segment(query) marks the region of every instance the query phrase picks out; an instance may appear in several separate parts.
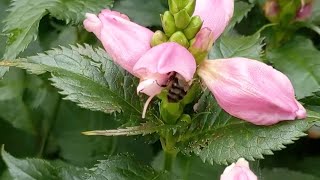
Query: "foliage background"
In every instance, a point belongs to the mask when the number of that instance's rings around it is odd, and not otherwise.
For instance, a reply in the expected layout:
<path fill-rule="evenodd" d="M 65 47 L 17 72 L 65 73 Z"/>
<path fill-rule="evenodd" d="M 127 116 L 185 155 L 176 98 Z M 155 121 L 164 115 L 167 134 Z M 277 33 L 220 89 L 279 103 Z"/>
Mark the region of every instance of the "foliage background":
<path fill-rule="evenodd" d="M 74 80 L 66 81 L 65 76 L 72 74 L 64 70 L 78 63 L 68 65 L 67 60 L 78 52 L 83 52 L 76 56 L 89 56 L 102 50 L 92 50 L 75 44 L 88 44 L 98 48 L 99 43 L 93 35 L 85 31 L 81 24 L 85 12 L 99 12 L 101 8 L 111 7 L 128 15 L 133 21 L 153 29 L 160 29 L 160 15 L 167 7 L 166 2 L 162 0 L 98 0 L 15 0 L 10 3 L 8 0 L 0 0 L 0 18 L 5 17 L 0 25 L 0 29 L 4 30 L 0 40 L 0 56 L 7 60 L 32 56 L 27 62 L 39 62 L 41 58 L 49 62 L 58 52 L 64 55 L 63 68 L 56 71 L 45 70 L 53 73 L 36 72 L 39 76 L 33 75 L 21 69 L 11 68 L 0 82 L 0 144 L 4 144 L 0 165 L 1 179 L 105 179 L 109 178 L 128 179 L 192 179 L 196 178 L 209 179 L 218 179 L 225 166 L 214 162 L 224 163 L 225 159 L 236 159 L 235 153 L 243 151 L 247 157 L 259 158 L 250 165 L 261 179 L 302 179 L 307 180 L 320 179 L 320 139 L 302 138 L 284 150 L 274 152 L 274 156 L 269 156 L 273 150 L 283 149 L 285 144 L 291 143 L 299 137 L 304 136 L 302 132 L 308 129 L 306 124 L 299 122 L 295 124 L 282 124 L 271 129 L 257 129 L 245 124 L 230 129 L 226 124 L 219 124 L 219 118 L 224 121 L 228 119 L 224 112 L 212 111 L 217 104 L 209 104 L 215 100 L 209 98 L 206 111 L 211 112 L 210 116 L 198 117 L 197 122 L 204 122 L 202 130 L 206 133 L 220 127 L 227 137 L 238 136 L 238 130 L 247 130 L 244 136 L 239 136 L 239 147 L 225 146 L 226 153 L 221 155 L 213 152 L 221 145 L 217 142 L 228 143 L 227 139 L 220 139 L 206 148 L 199 150 L 195 147 L 189 156 L 180 154 L 174 165 L 173 173 L 161 172 L 163 161 L 161 147 L 156 135 L 121 137 L 88 137 L 81 134 L 82 131 L 98 129 L 112 129 L 136 125 L 136 112 L 123 114 L 115 113 L 110 114 L 92 110 L 103 110 L 84 102 L 100 102 L 105 111 L 118 111 L 117 104 L 109 104 L 98 99 L 86 98 L 73 92 L 85 90 L 67 86 Z M 294 85 L 298 99 L 305 103 L 309 110 L 320 112 L 320 45 L 319 34 L 306 25 L 301 28 L 284 44 L 276 48 L 264 48 L 273 33 L 272 28 L 267 28 L 259 33 L 260 28 L 269 23 L 262 13 L 261 5 L 262 1 L 237 1 L 235 15 L 230 26 L 230 31 L 220 38 L 211 51 L 209 57 L 214 58 L 240 56 L 262 60 L 269 63 L 289 76 Z M 86 65 L 97 67 L 103 72 L 112 67 L 111 72 L 118 72 L 119 76 L 112 76 L 117 82 L 108 84 L 109 89 L 114 91 L 122 87 L 124 81 L 129 89 L 136 81 L 120 69 L 100 61 Z M 313 17 L 307 22 L 317 27 L 320 23 L 320 2 L 315 0 Z M 261 137 L 267 134 L 275 139 L 263 143 L 251 144 L 259 130 Z M 59 49 L 47 54 L 35 55 L 60 46 L 67 48 Z M 21 67 L 33 72 L 38 70 L 36 66 Z M 136 107 L 141 107 L 141 102 L 137 100 L 131 103 Z M 103 60 L 109 58 L 101 54 L 97 59 Z M 243 142 L 253 146 L 251 152 Z M 263 155 L 268 154 L 263 161 L 258 159 Z M 101 94 L 106 93 L 101 90 L 93 93 Z M 126 97 L 131 95 L 124 92 L 121 96 Z M 70 51 L 69 44 L 73 45 L 74 51 Z M 82 102 L 76 102 L 77 98 L 83 98 Z M 248 141 L 242 141 L 244 137 L 249 137 Z M 202 98 L 208 99 L 205 93 Z M 67 88 L 62 92 L 58 89 Z M 110 77 L 112 73 L 104 76 Z M 318 113 L 314 115 L 319 119 Z M 75 69 L 71 73 L 77 73 Z"/>

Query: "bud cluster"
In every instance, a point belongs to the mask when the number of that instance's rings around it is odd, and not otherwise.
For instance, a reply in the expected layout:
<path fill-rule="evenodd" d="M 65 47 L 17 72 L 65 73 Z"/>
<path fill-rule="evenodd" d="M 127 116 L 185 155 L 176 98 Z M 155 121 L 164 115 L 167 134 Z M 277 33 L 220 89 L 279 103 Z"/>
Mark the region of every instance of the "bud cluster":
<path fill-rule="evenodd" d="M 169 11 L 164 12 L 161 16 L 161 20 L 163 29 L 163 31 L 156 31 L 152 39 L 151 46 L 155 46 L 165 42 L 175 42 L 181 45 L 186 48 L 190 48 L 190 43 L 199 31 L 202 25 L 202 19 L 198 16 L 192 16 L 194 12 L 196 4 L 196 0 L 168 0 L 169 7 Z"/>

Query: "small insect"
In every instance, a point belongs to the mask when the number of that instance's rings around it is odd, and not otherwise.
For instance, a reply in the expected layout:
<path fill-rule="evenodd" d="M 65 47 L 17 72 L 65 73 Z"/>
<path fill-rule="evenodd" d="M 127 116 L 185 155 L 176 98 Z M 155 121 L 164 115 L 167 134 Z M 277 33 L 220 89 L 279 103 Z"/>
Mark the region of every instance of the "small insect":
<path fill-rule="evenodd" d="M 166 85 L 167 89 L 168 89 L 168 93 L 167 97 L 169 102 L 177 102 L 183 99 L 187 93 L 190 87 L 190 84 L 187 82 L 185 80 L 181 75 L 177 73 L 173 73 L 173 74 L 169 79 Z"/>

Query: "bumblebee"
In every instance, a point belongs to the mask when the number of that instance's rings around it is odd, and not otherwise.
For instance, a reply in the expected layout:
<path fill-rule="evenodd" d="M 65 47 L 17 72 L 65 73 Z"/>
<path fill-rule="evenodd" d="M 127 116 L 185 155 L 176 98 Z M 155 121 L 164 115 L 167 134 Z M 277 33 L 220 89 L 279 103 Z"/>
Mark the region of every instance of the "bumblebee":
<path fill-rule="evenodd" d="M 167 97 L 169 102 L 175 103 L 183 99 L 187 93 L 190 87 L 190 84 L 187 82 L 185 80 L 181 75 L 177 73 L 173 73 L 173 74 L 169 79 L 167 83 L 166 88 L 168 89 L 168 93 Z"/>

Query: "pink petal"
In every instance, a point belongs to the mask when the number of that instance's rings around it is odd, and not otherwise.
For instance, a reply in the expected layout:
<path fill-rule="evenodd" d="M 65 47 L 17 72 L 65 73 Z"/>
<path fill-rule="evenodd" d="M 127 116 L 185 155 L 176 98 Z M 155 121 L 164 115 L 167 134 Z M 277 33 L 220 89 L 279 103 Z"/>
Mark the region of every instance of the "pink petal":
<path fill-rule="evenodd" d="M 207 60 L 202 63 L 198 71 L 199 75 L 214 95 L 217 101 L 222 108 L 229 113 L 234 116 L 258 125 L 270 125 L 285 120 L 293 120 L 297 118 L 304 118 L 306 115 L 306 111 L 300 103 L 296 101 L 293 87 L 289 79 L 284 74 L 261 62 L 244 58 L 231 58 L 229 59 Z"/>
<path fill-rule="evenodd" d="M 115 62 L 128 71 L 133 74 L 133 67 L 140 57 L 145 53 L 151 48 L 150 44 L 153 32 L 146 28 L 135 23 L 130 21 L 128 17 L 125 15 L 115 11 L 111 11 L 106 9 L 101 12 L 98 16 L 91 14 L 86 14 L 87 18 L 84 22 L 84 26 L 89 32 L 93 32 L 102 43 L 104 47 L 108 54 L 112 57 Z"/>
<path fill-rule="evenodd" d="M 154 74 L 167 74 L 171 72 L 176 72 L 183 76 L 186 81 L 191 81 L 193 77 L 196 70 L 196 64 L 194 58 L 189 51 L 180 45 L 176 43 L 172 42 L 168 42 L 154 47 L 144 54 L 135 65 L 133 69 L 136 74 L 139 74 L 139 77 L 142 78 L 147 77 Z"/>
<path fill-rule="evenodd" d="M 220 180 L 257 180 L 257 176 L 250 170 L 249 165 L 249 164 L 245 159 L 241 158 L 240 158 L 237 163 L 234 163 L 227 167 L 224 171 L 220 178 Z"/>
<path fill-rule="evenodd" d="M 222 33 L 228 24 L 233 15 L 234 7 L 234 0 L 198 0 L 196 3 L 196 7 L 194 15 L 199 15 L 204 22 L 202 27 L 206 27 L 210 28 L 213 32 L 214 36 L 214 40 L 216 40 Z"/>

